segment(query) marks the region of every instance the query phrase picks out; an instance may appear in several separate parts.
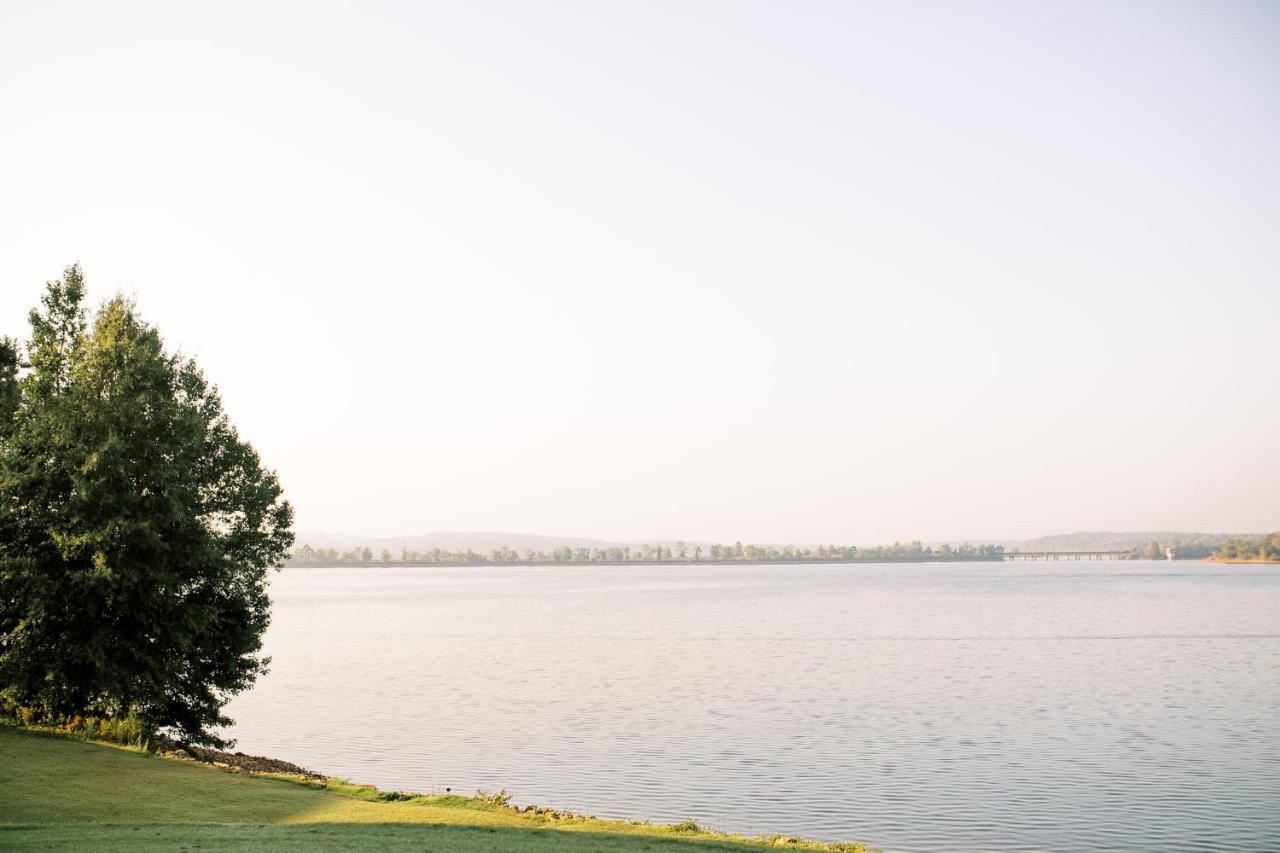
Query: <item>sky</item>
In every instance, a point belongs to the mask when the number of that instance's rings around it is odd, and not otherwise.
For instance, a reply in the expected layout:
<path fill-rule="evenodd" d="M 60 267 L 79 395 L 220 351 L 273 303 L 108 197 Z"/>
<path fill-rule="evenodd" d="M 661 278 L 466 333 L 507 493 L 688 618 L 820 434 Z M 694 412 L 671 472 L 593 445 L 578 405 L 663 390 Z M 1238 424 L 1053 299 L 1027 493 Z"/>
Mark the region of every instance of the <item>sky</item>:
<path fill-rule="evenodd" d="M 1083 529 L 1261 531 L 1280 527 L 1280 7 L 1262 2 L 818 3 L 814 2 L 72 3 L 0 3 L 0 333 L 21 335 L 44 282 L 79 260 L 95 300 L 122 292 L 219 386 L 232 419 L 281 477 L 301 530 L 393 535 L 439 530 L 496 530 L 628 540 L 651 538 L 870 544 L 909 539 L 1016 538 Z"/>

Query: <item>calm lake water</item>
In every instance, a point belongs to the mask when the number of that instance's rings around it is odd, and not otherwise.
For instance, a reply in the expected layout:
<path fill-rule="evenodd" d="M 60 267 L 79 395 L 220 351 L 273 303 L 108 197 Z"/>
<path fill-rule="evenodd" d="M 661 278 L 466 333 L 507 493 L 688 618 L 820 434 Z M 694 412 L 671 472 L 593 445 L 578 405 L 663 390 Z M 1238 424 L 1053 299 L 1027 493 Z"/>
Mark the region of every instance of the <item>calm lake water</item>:
<path fill-rule="evenodd" d="M 823 566 L 286 569 L 273 580 L 274 620 L 266 641 L 272 673 L 230 705 L 240 748 L 389 789 L 427 791 L 507 788 L 516 800 L 594 814 L 672 822 L 688 817 L 725 830 L 862 841 L 889 851 L 1280 850 L 1280 569 L 1184 562 L 1058 562 Z"/>

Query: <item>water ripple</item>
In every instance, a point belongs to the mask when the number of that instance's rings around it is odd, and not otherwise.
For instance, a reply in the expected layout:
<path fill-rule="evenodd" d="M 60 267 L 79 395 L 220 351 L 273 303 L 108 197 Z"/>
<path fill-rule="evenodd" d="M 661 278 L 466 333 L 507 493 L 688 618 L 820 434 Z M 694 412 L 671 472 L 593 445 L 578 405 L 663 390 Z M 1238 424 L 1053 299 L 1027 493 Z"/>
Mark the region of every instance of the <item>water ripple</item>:
<path fill-rule="evenodd" d="M 1280 572 L 1207 567 L 1157 572 L 1158 564 L 1011 572 L 997 564 L 951 567 L 784 566 L 489 570 L 286 570 L 273 583 L 274 619 L 266 642 L 273 672 L 230 707 L 241 749 L 282 756 L 331 773 L 400 790 L 507 788 L 519 800 L 607 816 L 672 821 L 687 818 L 732 831 L 861 840 L 892 851 L 1280 850 L 1280 614 Z"/>

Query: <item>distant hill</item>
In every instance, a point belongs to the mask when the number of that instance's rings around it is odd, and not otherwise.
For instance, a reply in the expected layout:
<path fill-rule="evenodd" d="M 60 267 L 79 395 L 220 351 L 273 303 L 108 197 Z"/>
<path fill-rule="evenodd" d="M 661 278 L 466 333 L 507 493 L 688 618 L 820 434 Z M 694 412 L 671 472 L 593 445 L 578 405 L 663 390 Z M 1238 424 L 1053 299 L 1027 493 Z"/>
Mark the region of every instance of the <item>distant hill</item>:
<path fill-rule="evenodd" d="M 425 534 L 385 537 L 306 532 L 297 533 L 295 540 L 297 548 L 307 544 L 314 548 L 332 548 L 343 549 L 368 547 L 376 552 L 385 548 L 397 554 L 403 547 L 413 551 L 426 551 L 436 548 L 451 551 L 473 550 L 479 553 L 486 553 L 504 546 L 519 551 L 530 549 L 537 551 L 551 551 L 558 547 L 593 548 L 621 547 L 631 544 L 583 537 L 565 536 L 552 536 L 491 531 L 436 531 Z"/>
<path fill-rule="evenodd" d="M 1153 540 L 1162 544 L 1197 543 L 1212 545 L 1223 541 L 1233 534 L 1192 532 L 1158 531 L 1116 532 L 1105 531 L 1099 532 L 1084 531 L 1073 533 L 1042 536 L 1031 539 L 999 542 L 1008 550 L 1033 551 L 1090 551 L 1123 550 L 1144 546 Z"/>

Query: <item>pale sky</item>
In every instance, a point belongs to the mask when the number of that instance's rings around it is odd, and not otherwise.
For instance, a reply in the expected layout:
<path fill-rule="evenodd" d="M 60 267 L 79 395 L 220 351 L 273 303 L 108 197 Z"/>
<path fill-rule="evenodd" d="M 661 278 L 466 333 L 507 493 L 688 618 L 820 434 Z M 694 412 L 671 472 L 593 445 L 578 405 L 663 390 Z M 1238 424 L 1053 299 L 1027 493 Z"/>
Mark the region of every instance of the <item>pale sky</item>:
<path fill-rule="evenodd" d="M 301 530 L 397 535 L 441 529 L 497 530 L 619 539 L 672 538 L 872 544 L 910 538 L 1021 537 L 1083 529 L 1280 530 L 1280 7 L 1271 2 L 849 3 L 578 2 L 78 4 L 0 3 L 0 333 L 21 334 L 44 281 L 79 259 L 96 301 L 121 290 L 221 387 L 230 416 L 283 479 Z"/>

